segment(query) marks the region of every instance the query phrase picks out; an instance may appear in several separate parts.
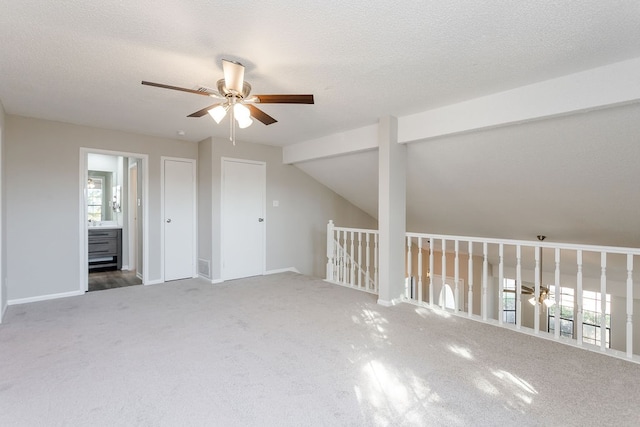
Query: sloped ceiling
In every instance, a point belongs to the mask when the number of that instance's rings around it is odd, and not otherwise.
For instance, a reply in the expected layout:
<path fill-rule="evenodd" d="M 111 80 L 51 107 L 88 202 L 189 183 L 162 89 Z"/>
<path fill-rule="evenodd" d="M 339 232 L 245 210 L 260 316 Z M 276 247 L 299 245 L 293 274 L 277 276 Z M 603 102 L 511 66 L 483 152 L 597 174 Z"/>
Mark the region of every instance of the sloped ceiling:
<path fill-rule="evenodd" d="M 634 247 L 640 247 L 640 166 L 640 105 L 633 104 L 554 119 L 442 138 L 407 145 L 407 226 L 409 231 L 470 236 L 534 240 L 537 234 L 547 235 L 550 241 Z M 372 215 L 377 218 L 378 177 L 377 149 L 333 159 L 319 159 L 296 165 Z"/>

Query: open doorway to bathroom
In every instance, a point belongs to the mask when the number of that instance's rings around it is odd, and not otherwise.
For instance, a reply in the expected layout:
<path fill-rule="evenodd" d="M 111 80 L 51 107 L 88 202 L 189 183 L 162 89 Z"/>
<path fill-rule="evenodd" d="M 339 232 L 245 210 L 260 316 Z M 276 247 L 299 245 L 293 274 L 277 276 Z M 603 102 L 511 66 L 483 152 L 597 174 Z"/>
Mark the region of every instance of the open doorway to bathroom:
<path fill-rule="evenodd" d="M 146 204 L 146 156 L 132 153 L 111 152 L 102 150 L 81 149 L 81 160 L 82 199 L 81 206 L 81 257 L 81 291 L 94 291 L 141 284 L 145 283 L 145 215 L 144 208 Z"/>

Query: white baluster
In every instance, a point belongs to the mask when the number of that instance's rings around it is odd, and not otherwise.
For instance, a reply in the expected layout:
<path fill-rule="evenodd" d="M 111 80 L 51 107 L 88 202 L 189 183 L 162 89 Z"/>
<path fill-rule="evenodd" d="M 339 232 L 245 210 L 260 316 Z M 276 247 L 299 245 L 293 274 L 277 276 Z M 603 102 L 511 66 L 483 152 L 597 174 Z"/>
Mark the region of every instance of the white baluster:
<path fill-rule="evenodd" d="M 432 237 L 429 241 L 429 299 L 429 304 L 432 308 L 434 305 L 434 294 L 433 290 L 434 284 L 434 251 L 435 247 L 434 242 L 435 241 Z"/>
<path fill-rule="evenodd" d="M 582 256 L 582 250 L 577 250 L 577 315 L 577 322 L 576 326 L 577 332 L 577 345 L 582 346 L 583 342 L 583 297 Z"/>
<path fill-rule="evenodd" d="M 408 283 L 405 292 L 405 296 L 410 299 L 416 297 L 412 293 L 412 255 L 411 246 L 412 244 L 411 237 L 407 236 L 406 242 L 407 246 L 406 256 L 407 260 L 406 267 L 407 265 L 407 270 L 405 283 Z"/>
<path fill-rule="evenodd" d="M 539 333 L 540 325 L 540 307 L 539 303 L 540 293 L 541 273 L 540 262 L 540 253 L 541 249 L 538 245 L 534 249 L 535 264 L 534 285 L 535 290 L 534 293 L 534 297 L 536 302 L 534 308 L 534 333 L 537 334 Z"/>
<path fill-rule="evenodd" d="M 422 290 L 423 282 L 422 278 L 423 274 L 423 254 L 422 237 L 419 237 L 418 240 L 418 300 L 423 304 L 423 299 Z"/>
<path fill-rule="evenodd" d="M 498 295 L 499 293 L 498 302 L 498 320 L 499 324 L 503 324 L 504 320 L 504 246 L 501 242 L 499 245 L 499 272 Z"/>
<path fill-rule="evenodd" d="M 454 246 L 455 255 L 454 262 L 454 309 L 457 313 L 459 310 L 459 241 L 455 239 Z"/>
<path fill-rule="evenodd" d="M 555 325 L 554 334 L 555 339 L 558 340 L 561 334 L 560 317 L 561 312 L 560 299 L 561 290 L 560 285 L 560 249 L 556 247 L 555 252 L 555 272 L 554 283 L 556 295 L 555 296 L 555 304 L 554 321 Z M 547 298 L 549 297 L 547 294 Z"/>
<path fill-rule="evenodd" d="M 601 315 L 600 330 L 601 346 L 600 344 L 601 351 L 606 351 L 606 285 L 606 265 L 607 259 L 606 252 L 602 251 L 601 254 L 601 286 L 600 290 L 601 294 Z"/>
<path fill-rule="evenodd" d="M 471 317 L 473 313 L 473 279 L 474 275 L 473 268 L 473 242 L 469 241 L 468 244 L 469 259 L 468 260 L 468 302 L 467 300 L 468 308 L 468 316 Z"/>
<path fill-rule="evenodd" d="M 366 257 L 365 263 L 366 261 L 366 275 L 367 289 L 371 290 L 370 277 L 370 262 L 371 258 L 370 251 L 370 233 L 367 232 L 365 236 L 366 242 L 365 253 L 366 251 L 365 259 Z"/>
<path fill-rule="evenodd" d="M 376 232 L 374 235 L 374 286 L 376 293 L 378 290 L 378 239 L 378 235 Z"/>
<path fill-rule="evenodd" d="M 441 275 L 442 279 L 440 293 L 440 304 L 442 309 L 445 309 L 446 295 L 445 289 L 446 279 L 446 240 L 442 238 L 441 242 L 442 246 L 441 269 Z"/>
<path fill-rule="evenodd" d="M 329 220 L 327 227 L 327 239 L 326 254 L 327 258 L 326 271 L 326 280 L 333 281 L 334 279 L 334 264 L 335 248 L 334 225 L 332 220 Z"/>
<path fill-rule="evenodd" d="M 341 283 L 346 284 L 347 282 L 347 265 L 349 261 L 347 257 L 347 231 L 343 230 L 341 234 L 342 236 L 342 265 L 341 263 L 342 269 L 342 278 Z"/>
<path fill-rule="evenodd" d="M 488 290 L 488 246 L 487 242 L 483 242 L 483 266 L 482 289 L 481 310 L 483 319 L 485 322 L 488 318 L 488 294 L 487 296 Z"/>
<path fill-rule="evenodd" d="M 628 358 L 633 358 L 633 285 L 633 254 L 627 254 L 627 277 L 626 308 L 627 315 L 626 328 L 626 354 Z"/>
<path fill-rule="evenodd" d="M 357 253 L 357 271 L 358 269 L 357 276 L 357 284 L 358 288 L 362 288 L 363 284 L 362 283 L 362 232 L 358 232 L 357 234 L 358 238 Z"/>
<path fill-rule="evenodd" d="M 520 330 L 522 323 L 522 301 L 521 297 L 522 289 L 521 260 L 521 246 L 517 244 L 516 249 L 516 328 Z"/>
<path fill-rule="evenodd" d="M 350 263 L 350 279 L 349 281 L 351 286 L 355 286 L 355 267 L 354 256 L 355 252 L 354 247 L 354 231 L 350 231 L 350 251 L 349 255 Z"/>

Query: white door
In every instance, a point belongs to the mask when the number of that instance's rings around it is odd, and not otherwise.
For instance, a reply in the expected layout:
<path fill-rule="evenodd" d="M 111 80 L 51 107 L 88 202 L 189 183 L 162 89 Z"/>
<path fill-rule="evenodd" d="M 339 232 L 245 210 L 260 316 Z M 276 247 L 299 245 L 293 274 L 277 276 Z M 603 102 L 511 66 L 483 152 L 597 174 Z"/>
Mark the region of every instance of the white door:
<path fill-rule="evenodd" d="M 193 161 L 183 160 L 164 159 L 164 277 L 165 281 L 194 277 L 195 250 L 195 166 Z"/>
<path fill-rule="evenodd" d="M 265 220 L 266 164 L 237 160 L 223 159 L 222 194 L 222 279 L 227 280 L 264 274 L 265 256 Z"/>
<path fill-rule="evenodd" d="M 136 270 L 137 275 L 141 276 L 142 272 L 138 267 L 138 259 L 137 255 L 138 251 L 137 243 L 138 231 L 138 199 L 137 190 L 138 184 L 137 163 L 135 163 L 129 167 L 129 191 L 128 214 L 129 257 L 129 265 L 131 270 Z"/>

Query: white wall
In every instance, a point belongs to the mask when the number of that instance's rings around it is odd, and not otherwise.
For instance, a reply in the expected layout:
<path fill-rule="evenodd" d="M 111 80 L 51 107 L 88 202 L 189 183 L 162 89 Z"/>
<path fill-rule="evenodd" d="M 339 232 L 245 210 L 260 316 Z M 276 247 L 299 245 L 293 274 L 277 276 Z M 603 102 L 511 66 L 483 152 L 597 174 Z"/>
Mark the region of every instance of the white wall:
<path fill-rule="evenodd" d="M 282 149 L 278 147 L 237 142 L 235 147 L 227 139 L 217 140 L 207 139 L 200 142 L 199 152 L 204 156 L 210 156 L 210 161 L 202 157 L 199 177 L 200 203 L 208 201 L 209 185 L 207 181 L 211 178 L 211 235 L 211 243 L 203 241 L 205 234 L 200 232 L 199 259 L 210 259 L 212 267 L 212 279 L 217 280 L 221 278 L 220 251 L 221 157 L 227 157 L 266 162 L 267 187 L 266 218 L 266 272 L 290 268 L 295 268 L 302 273 L 324 278 L 326 263 L 326 223 L 331 219 L 342 226 L 351 227 L 374 228 L 378 225 L 374 219 L 347 201 L 294 166 L 282 164 Z M 209 221 L 208 217 L 200 218 L 199 224 Z M 279 201 L 279 207 L 273 207 L 273 200 Z M 210 166 L 210 173 L 205 172 Z M 200 206 L 201 212 L 205 208 Z"/>
<path fill-rule="evenodd" d="M 80 259 L 79 249 L 80 175 L 80 147 L 149 154 L 149 281 L 161 280 L 160 241 L 160 185 L 161 155 L 197 159 L 197 145 L 189 142 L 140 135 L 9 115 L 6 119 L 6 179 L 7 231 L 7 288 L 9 300 L 21 300 L 75 292 L 79 291 Z"/>

